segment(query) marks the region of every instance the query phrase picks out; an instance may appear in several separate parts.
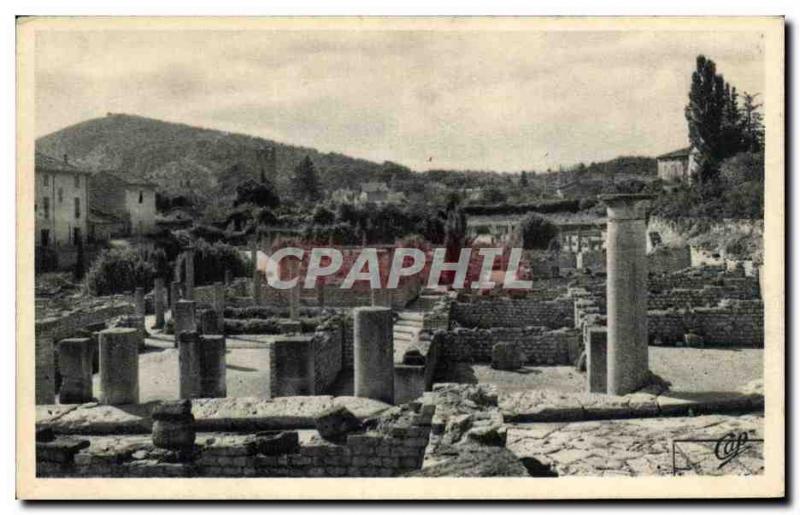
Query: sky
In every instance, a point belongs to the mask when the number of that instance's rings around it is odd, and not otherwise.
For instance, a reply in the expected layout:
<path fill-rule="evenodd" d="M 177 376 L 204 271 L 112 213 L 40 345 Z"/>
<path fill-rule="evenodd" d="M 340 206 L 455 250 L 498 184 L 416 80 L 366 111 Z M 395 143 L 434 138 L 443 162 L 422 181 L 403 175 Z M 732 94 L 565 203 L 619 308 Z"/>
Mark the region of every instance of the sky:
<path fill-rule="evenodd" d="M 622 155 L 653 156 L 688 145 L 684 108 L 697 54 L 702 53 L 714 60 L 720 73 L 740 91 L 760 93 L 764 87 L 763 42 L 754 32 L 719 32 L 354 31 L 113 31 L 43 31 L 36 35 L 36 136 L 111 112 L 132 114 L 251 135 L 377 161 L 394 161 L 418 170 L 436 168 L 508 171 L 537 170 L 610 159 Z"/>

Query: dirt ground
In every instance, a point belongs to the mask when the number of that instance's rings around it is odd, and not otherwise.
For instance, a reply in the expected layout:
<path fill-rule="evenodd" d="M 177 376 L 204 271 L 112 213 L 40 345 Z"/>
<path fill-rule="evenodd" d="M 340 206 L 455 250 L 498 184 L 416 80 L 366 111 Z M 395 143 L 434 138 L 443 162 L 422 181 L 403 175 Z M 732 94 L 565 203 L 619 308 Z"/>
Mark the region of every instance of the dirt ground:
<path fill-rule="evenodd" d="M 651 346 L 649 350 L 650 370 L 671 384 L 671 390 L 677 392 L 726 392 L 736 390 L 751 381 L 763 377 L 763 349 L 744 349 L 655 347 Z M 445 377 L 439 378 L 439 382 L 486 383 L 496 384 L 500 391 L 515 391 L 542 388 L 567 392 L 579 392 L 585 390 L 585 375 L 568 366 L 526 367 L 514 372 L 495 370 L 488 364 L 457 363 Z"/>

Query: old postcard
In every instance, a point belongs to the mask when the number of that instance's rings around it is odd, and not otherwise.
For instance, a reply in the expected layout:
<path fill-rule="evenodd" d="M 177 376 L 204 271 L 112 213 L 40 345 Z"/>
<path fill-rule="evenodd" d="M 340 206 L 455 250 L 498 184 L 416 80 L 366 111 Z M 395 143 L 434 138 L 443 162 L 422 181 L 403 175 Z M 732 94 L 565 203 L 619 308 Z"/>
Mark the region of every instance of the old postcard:
<path fill-rule="evenodd" d="M 489 499 L 782 497 L 784 493 L 784 27 L 783 18 L 126 18 L 32 17 L 18 19 L 18 162 L 17 493 L 24 499 Z"/>

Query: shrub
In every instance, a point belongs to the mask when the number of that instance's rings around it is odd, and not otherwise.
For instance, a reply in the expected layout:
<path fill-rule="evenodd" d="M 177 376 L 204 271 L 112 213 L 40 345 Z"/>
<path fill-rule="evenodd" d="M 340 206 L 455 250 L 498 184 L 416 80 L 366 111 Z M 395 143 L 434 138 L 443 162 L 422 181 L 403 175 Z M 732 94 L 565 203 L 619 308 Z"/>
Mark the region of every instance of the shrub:
<path fill-rule="evenodd" d="M 233 277 L 243 276 L 247 275 L 248 265 L 245 259 L 235 247 L 218 241 L 212 245 L 202 239 L 198 239 L 195 245 L 195 284 L 200 285 L 205 285 L 224 280 L 226 270 L 230 270 Z"/>
<path fill-rule="evenodd" d="M 551 241 L 558 233 L 557 227 L 553 223 L 535 214 L 531 214 L 526 217 L 521 226 L 521 230 L 522 244 L 524 249 L 547 249 Z"/>
<path fill-rule="evenodd" d="M 153 287 L 153 280 L 156 275 L 156 270 L 152 263 L 148 262 L 140 253 L 132 249 L 116 249 L 103 250 L 94 262 L 86 276 L 86 285 L 89 292 L 94 295 L 106 295 L 129 292 L 140 286 L 148 290 Z"/>

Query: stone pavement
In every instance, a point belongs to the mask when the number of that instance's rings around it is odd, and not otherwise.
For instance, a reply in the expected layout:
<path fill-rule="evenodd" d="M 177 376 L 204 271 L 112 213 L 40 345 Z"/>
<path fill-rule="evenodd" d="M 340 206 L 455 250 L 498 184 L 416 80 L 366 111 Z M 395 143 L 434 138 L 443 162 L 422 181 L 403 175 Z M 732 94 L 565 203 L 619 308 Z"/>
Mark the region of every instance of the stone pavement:
<path fill-rule="evenodd" d="M 723 415 L 711 415 L 692 417 L 656 418 L 564 423 L 515 424 L 508 427 L 506 448 L 521 458 L 532 458 L 549 467 L 560 476 L 621 476 L 678 475 L 751 475 L 762 474 L 764 470 L 763 443 L 754 440 L 763 438 L 763 414 L 746 414 L 737 416 Z M 716 442 L 731 433 L 737 436 L 746 432 L 749 441 L 741 448 L 742 452 L 726 463 L 715 455 Z M 718 452 L 723 456 L 732 449 L 726 446 L 730 438 L 720 445 Z M 687 439 L 711 440 L 703 442 L 679 442 Z"/>

